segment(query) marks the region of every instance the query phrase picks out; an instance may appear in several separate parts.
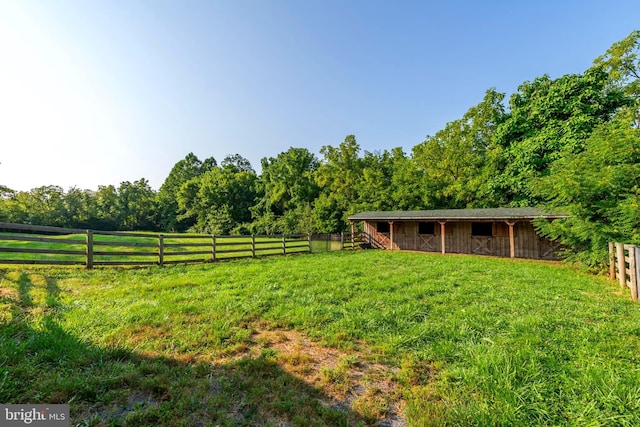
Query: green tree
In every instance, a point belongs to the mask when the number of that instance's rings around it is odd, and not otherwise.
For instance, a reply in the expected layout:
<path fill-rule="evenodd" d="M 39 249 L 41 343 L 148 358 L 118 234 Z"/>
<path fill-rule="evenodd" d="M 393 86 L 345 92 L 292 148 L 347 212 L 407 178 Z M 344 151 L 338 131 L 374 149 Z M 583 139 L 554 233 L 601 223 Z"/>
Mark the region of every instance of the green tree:
<path fill-rule="evenodd" d="M 120 222 L 120 227 L 125 230 L 153 230 L 158 228 L 155 222 L 156 212 L 156 194 L 150 186 L 148 180 L 143 178 L 133 182 L 126 181 L 121 183 L 118 189 L 118 194 L 117 203 Z"/>
<path fill-rule="evenodd" d="M 623 88 L 626 94 L 634 98 L 638 101 L 640 98 L 640 30 L 634 30 L 624 39 L 615 43 L 609 48 L 605 54 L 599 57 L 594 61 L 594 65 L 602 68 L 607 72 L 612 84 L 619 88 Z"/>
<path fill-rule="evenodd" d="M 245 158 L 239 154 L 234 154 L 232 155 L 227 155 L 223 160 L 221 164 L 222 168 L 228 168 L 230 167 L 234 169 L 239 172 L 251 172 L 255 173 L 254 169 L 248 159 Z"/>
<path fill-rule="evenodd" d="M 213 168 L 202 175 L 184 183 L 178 194 L 178 203 L 185 216 L 194 222 L 193 229 L 197 231 L 220 234 L 228 234 L 234 229 L 242 224 L 250 222 L 251 218 L 250 208 L 254 205 L 258 196 L 257 189 L 257 175 L 251 171 L 239 171 L 235 166 L 226 166 Z"/>
<path fill-rule="evenodd" d="M 319 188 L 314 179 L 314 174 L 318 167 L 318 161 L 314 154 L 305 148 L 292 148 L 281 153 L 275 158 L 263 158 L 261 162 L 262 172 L 259 182 L 262 197 L 252 209 L 254 220 L 252 230 L 259 233 L 276 232 L 283 232 L 290 233 L 311 231 L 309 219 L 305 214 L 319 193 Z"/>
<path fill-rule="evenodd" d="M 85 190 L 73 187 L 68 190 L 64 196 L 64 201 L 65 217 L 64 222 L 65 226 L 75 228 L 93 228 L 98 212 L 95 193 L 89 190 Z"/>
<path fill-rule="evenodd" d="M 585 142 L 595 127 L 608 121 L 619 108 L 629 103 L 622 91 L 611 86 L 606 72 L 600 66 L 590 68 L 583 74 L 566 75 L 554 80 L 546 76 L 522 84 L 509 100 L 510 110 L 505 119 L 497 128 L 495 150 L 492 154 L 494 174 L 487 192 L 501 205 L 507 204 L 525 206 L 533 206 L 542 202 L 542 198 L 535 194 L 532 186 L 536 179 L 548 175 L 551 164 L 565 156 L 581 152 Z"/>
<path fill-rule="evenodd" d="M 260 179 L 264 189 L 263 203 L 265 208 L 273 212 L 276 216 L 281 215 L 288 210 L 295 209 L 298 205 L 312 202 L 318 196 L 319 188 L 314 179 L 314 174 L 318 167 L 318 161 L 314 154 L 305 148 L 292 148 L 281 153 L 275 158 L 263 158 L 261 162 L 262 172 Z"/>
<path fill-rule="evenodd" d="M 217 164 L 214 158 L 210 157 L 202 161 L 193 153 L 189 153 L 186 157 L 175 164 L 159 190 L 157 197 L 158 207 L 158 224 L 161 229 L 168 231 L 184 231 L 194 224 L 186 219 L 180 221 L 178 218 L 180 214 L 177 198 L 178 193 L 182 185 L 186 182 L 214 168 Z"/>
<path fill-rule="evenodd" d="M 549 175 L 539 181 L 537 190 L 546 198 L 547 206 L 566 212 L 569 218 L 551 223 L 542 222 L 538 224 L 542 232 L 550 238 L 558 240 L 572 249 L 571 258 L 578 259 L 590 265 L 603 264 L 607 258 L 607 247 L 609 240 L 640 244 L 640 128 L 631 125 L 640 119 L 637 109 L 628 108 L 621 111 L 610 122 L 599 125 L 585 142 L 583 151 L 568 155 L 553 164 Z"/>
<path fill-rule="evenodd" d="M 363 165 L 362 160 L 359 156 L 360 148 L 354 135 L 348 135 L 338 147 L 326 146 L 322 147 L 320 151 L 323 157 L 315 175 L 316 183 L 321 187 L 321 193 L 314 205 L 314 216 L 320 232 L 332 232 L 344 230 L 348 228 L 347 216 L 354 212 L 354 204 L 358 197 L 357 187 L 362 175 Z"/>
<path fill-rule="evenodd" d="M 101 230 L 117 230 L 122 228 L 121 223 L 121 217 L 119 209 L 118 193 L 116 188 L 112 184 L 107 186 L 99 186 L 97 191 L 95 193 L 96 217 L 92 219 L 91 228 Z"/>
<path fill-rule="evenodd" d="M 503 94 L 491 89 L 486 92 L 482 102 L 468 110 L 461 119 L 450 122 L 433 136 L 428 136 L 426 140 L 414 147 L 412 159 L 422 181 L 420 186 L 424 208 L 463 208 L 483 205 L 488 202 L 482 197 L 487 179 L 486 174 L 491 172 L 488 166 L 487 152 L 495 143 L 496 128 L 504 119 Z"/>

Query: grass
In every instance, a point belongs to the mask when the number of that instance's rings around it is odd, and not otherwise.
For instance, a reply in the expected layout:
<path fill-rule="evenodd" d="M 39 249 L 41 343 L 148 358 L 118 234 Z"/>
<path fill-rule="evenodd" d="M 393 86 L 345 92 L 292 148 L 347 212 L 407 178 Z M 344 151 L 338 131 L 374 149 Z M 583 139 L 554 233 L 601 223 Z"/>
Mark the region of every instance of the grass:
<path fill-rule="evenodd" d="M 0 401 L 15 403 L 70 403 L 74 425 L 364 425 L 382 422 L 413 425 L 640 425 L 640 308 L 614 283 L 556 264 L 495 258 L 375 251 L 342 252 L 243 260 L 228 263 L 141 269 L 0 268 Z"/>

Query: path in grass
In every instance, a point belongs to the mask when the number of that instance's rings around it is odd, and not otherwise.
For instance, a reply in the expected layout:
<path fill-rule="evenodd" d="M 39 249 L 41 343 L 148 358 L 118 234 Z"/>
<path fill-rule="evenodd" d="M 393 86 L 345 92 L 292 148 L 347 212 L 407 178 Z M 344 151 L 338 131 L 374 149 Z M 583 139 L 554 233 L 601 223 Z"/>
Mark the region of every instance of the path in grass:
<path fill-rule="evenodd" d="M 634 425 L 640 424 L 640 359 L 640 308 L 611 282 L 574 271 L 568 267 L 536 262 L 464 256 L 360 251 L 230 262 L 213 265 L 126 270 L 0 269 L 0 402 L 71 402 L 73 418 L 89 425 L 146 425 L 246 424 L 339 425 L 384 422 L 414 425 L 502 425 L 597 424 Z"/>

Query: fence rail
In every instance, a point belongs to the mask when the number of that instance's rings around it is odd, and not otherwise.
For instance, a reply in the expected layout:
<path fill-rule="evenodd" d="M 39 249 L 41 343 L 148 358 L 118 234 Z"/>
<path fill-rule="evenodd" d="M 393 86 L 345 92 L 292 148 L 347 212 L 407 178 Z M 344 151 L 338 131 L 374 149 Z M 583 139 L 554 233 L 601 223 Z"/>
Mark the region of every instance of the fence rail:
<path fill-rule="evenodd" d="M 630 289 L 631 297 L 634 301 L 638 301 L 639 292 L 640 264 L 640 247 L 621 243 L 613 243 L 609 242 L 609 273 L 611 280 L 618 280 L 622 288 L 626 287 Z"/>
<path fill-rule="evenodd" d="M 153 233 L 87 230 L 45 226 L 38 226 L 0 222 L 0 264 L 39 264 L 62 265 L 83 265 L 90 269 L 95 266 L 120 265 L 157 265 L 210 262 L 236 258 L 294 254 L 358 248 L 364 240 L 360 233 L 229 236 L 201 234 Z"/>

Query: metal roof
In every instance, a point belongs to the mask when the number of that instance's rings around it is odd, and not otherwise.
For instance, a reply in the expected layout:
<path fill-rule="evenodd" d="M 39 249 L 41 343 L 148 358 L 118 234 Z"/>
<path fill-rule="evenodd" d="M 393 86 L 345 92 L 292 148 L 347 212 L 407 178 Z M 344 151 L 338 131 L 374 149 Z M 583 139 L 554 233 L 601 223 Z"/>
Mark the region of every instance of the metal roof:
<path fill-rule="evenodd" d="M 427 220 L 431 221 L 442 220 L 453 220 L 457 221 L 472 220 L 516 220 L 540 218 L 566 218 L 567 215 L 559 213 L 549 213 L 537 208 L 526 207 L 524 208 L 496 208 L 474 209 L 449 209 L 427 210 L 401 211 L 388 211 L 364 212 L 352 215 L 348 218 L 355 221 L 362 220 Z"/>

